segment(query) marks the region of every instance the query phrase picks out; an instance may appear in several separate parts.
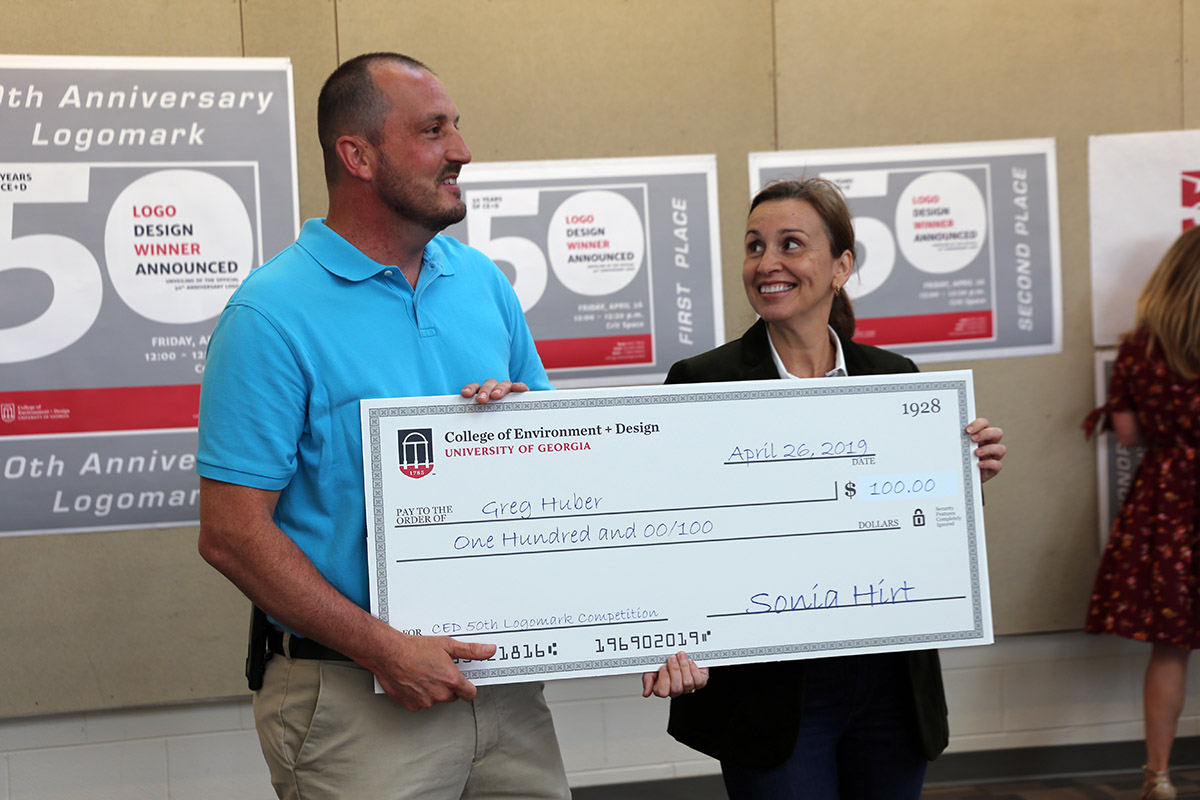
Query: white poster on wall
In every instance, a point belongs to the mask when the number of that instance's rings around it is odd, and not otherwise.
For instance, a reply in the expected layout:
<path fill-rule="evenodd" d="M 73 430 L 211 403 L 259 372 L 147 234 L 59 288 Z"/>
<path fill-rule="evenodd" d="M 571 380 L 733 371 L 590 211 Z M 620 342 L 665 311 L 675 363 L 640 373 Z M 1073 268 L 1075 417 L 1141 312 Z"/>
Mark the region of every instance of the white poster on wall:
<path fill-rule="evenodd" d="M 1099 511 L 1099 544 L 1102 552 L 1105 547 L 1114 524 L 1144 453 L 1143 447 L 1126 447 L 1120 444 L 1112 432 L 1094 435 L 1097 453 L 1097 468 Z M 1097 406 L 1103 406 L 1107 400 L 1107 391 L 1117 353 L 1116 349 L 1095 352 L 1095 401 Z"/>
<path fill-rule="evenodd" d="M 724 343 L 715 155 L 470 164 L 458 178 L 468 216 L 445 232 L 491 257 L 512 281 L 550 379 L 558 388 L 651 383 L 660 383 L 673 363 Z"/>
<path fill-rule="evenodd" d="M 227 299 L 250 271 L 293 241 L 299 228 L 291 64 L 285 59 L 0 56 L 0 311 L 0 535 L 134 528 L 191 523 L 199 517 L 194 463 L 199 390 L 208 336 Z"/>
<path fill-rule="evenodd" d="M 1114 347 L 1122 333 L 1133 327 L 1135 302 L 1140 290 L 1171 243 L 1186 229 L 1200 223 L 1200 130 L 1089 136 L 1089 178 L 1093 335 L 1095 347 Z"/>
<path fill-rule="evenodd" d="M 833 181 L 842 189 L 853 216 L 859 253 L 856 271 L 844 287 L 854 302 L 857 319 L 855 341 L 896 350 L 919 362 L 1056 353 L 1061 350 L 1062 315 L 1055 144 L 1053 139 L 824 150 L 750 153 L 749 161 L 751 194 L 773 181 L 821 176 Z"/>

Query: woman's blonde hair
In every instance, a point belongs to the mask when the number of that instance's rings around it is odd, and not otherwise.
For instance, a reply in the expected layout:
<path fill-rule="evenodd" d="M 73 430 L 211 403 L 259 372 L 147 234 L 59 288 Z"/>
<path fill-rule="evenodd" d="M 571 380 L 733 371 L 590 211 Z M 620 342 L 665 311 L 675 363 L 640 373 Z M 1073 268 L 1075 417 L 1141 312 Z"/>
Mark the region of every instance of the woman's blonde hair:
<path fill-rule="evenodd" d="M 1159 344 L 1170 369 L 1188 381 L 1200 377 L 1200 226 L 1195 226 L 1184 232 L 1170 247 L 1143 288 L 1136 306 L 1136 328 L 1145 328 L 1149 334 L 1149 350 Z"/>

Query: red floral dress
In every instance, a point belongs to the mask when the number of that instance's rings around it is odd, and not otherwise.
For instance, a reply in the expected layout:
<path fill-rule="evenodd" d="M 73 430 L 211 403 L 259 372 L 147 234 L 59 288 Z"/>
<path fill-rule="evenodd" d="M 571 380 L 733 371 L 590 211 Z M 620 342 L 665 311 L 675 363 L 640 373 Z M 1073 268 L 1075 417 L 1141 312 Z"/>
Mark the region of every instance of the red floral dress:
<path fill-rule="evenodd" d="M 1200 380 L 1184 381 L 1168 368 L 1158 347 L 1146 357 L 1147 332 L 1139 330 L 1123 341 L 1113 368 L 1105 411 L 1134 411 L 1146 450 L 1115 523 L 1100 564 L 1084 630 L 1189 649 L 1200 647 L 1200 605 L 1197 558 L 1198 468 L 1197 451 L 1200 447 Z"/>

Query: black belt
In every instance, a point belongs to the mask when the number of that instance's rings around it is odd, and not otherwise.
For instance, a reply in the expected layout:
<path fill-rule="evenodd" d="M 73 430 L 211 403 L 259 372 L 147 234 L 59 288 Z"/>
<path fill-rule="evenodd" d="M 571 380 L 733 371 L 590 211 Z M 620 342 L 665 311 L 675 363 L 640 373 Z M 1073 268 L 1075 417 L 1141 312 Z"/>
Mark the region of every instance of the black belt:
<path fill-rule="evenodd" d="M 353 661 L 349 657 L 337 651 L 320 644 L 310 639 L 293 635 L 290 639 L 288 649 L 292 658 L 322 660 Z M 285 655 L 283 644 L 284 632 L 273 627 L 268 630 L 267 638 L 268 650 L 273 653 Z"/>

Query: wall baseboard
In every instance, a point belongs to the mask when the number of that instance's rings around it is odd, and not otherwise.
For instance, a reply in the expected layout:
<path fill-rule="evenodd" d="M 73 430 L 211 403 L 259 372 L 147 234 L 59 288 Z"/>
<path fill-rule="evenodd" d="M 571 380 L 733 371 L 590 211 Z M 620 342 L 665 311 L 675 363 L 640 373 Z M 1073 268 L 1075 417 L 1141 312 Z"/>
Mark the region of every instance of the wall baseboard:
<path fill-rule="evenodd" d="M 1144 759 L 1144 744 L 1140 741 L 1119 742 L 1023 748 L 947 754 L 930 764 L 925 785 L 931 787 L 1028 779 L 1041 779 L 1092 774 L 1137 773 Z M 573 792 L 574 800 L 722 800 L 726 797 L 721 777 L 714 775 L 657 781 L 576 788 Z M 1177 740 L 1172 752 L 1172 769 L 1200 766 L 1200 737 L 1184 737 Z"/>
<path fill-rule="evenodd" d="M 1008 780 L 1024 778 L 1049 778 L 1075 775 L 1138 772 L 1145 759 L 1144 743 L 1140 741 L 1114 742 L 1022 748 L 946 754 L 930 764 L 926 780 L 927 786 Z M 1172 753 L 1172 769 L 1200 765 L 1200 737 L 1182 737 L 1176 740 Z"/>

